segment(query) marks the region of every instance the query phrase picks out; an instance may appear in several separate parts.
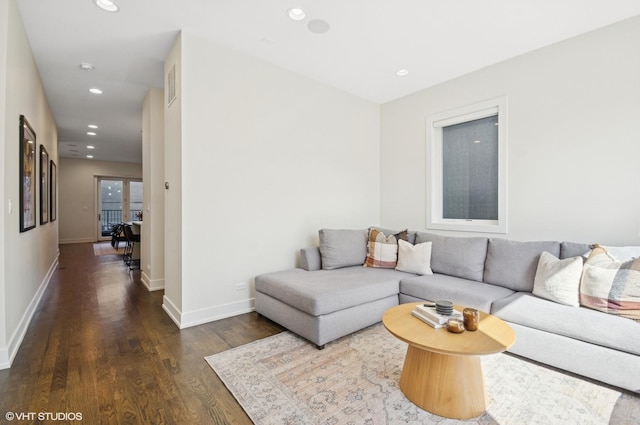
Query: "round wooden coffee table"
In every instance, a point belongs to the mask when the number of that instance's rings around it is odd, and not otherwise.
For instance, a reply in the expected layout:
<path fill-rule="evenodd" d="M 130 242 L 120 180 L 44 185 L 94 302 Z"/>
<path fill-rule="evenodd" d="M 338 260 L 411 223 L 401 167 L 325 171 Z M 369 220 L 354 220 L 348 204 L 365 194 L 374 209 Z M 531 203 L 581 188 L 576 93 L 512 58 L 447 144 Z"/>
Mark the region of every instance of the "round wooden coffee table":
<path fill-rule="evenodd" d="M 515 333 L 507 323 L 492 315 L 480 311 L 480 323 L 477 331 L 458 334 L 452 333 L 445 328 L 436 329 L 411 315 L 416 303 L 397 305 L 386 311 L 383 316 L 382 321 L 386 329 L 397 338 L 409 344 L 405 359 L 400 381 L 400 388 L 405 396 L 415 404 L 425 410 L 443 417 L 459 419 L 466 419 L 480 416 L 486 409 L 486 393 L 480 359 L 480 355 L 499 353 L 505 351 L 515 343 Z M 464 307 L 455 305 L 460 312 Z"/>

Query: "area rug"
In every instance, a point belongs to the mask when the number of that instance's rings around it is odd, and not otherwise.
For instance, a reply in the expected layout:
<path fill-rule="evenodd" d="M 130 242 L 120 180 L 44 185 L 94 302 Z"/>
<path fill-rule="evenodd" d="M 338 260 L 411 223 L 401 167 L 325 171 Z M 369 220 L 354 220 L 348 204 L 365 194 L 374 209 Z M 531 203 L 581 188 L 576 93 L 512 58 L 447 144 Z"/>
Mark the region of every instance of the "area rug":
<path fill-rule="evenodd" d="M 121 249 L 119 253 L 113 246 L 112 246 L 110 242 L 104 242 L 102 243 L 97 243 L 93 244 L 94 256 L 123 254 Z"/>
<path fill-rule="evenodd" d="M 405 398 L 399 389 L 399 380 L 407 346 L 387 332 L 382 325 L 378 324 L 329 344 L 320 352 L 308 341 L 286 332 L 205 358 L 256 425 L 282 424 L 439 424 L 513 425 L 554 424 L 570 425 L 635 424 L 640 420 L 640 397 L 589 382 L 507 354 L 500 354 L 482 357 L 488 401 L 487 411 L 480 417 L 464 421 L 443 418 L 423 411 Z"/>

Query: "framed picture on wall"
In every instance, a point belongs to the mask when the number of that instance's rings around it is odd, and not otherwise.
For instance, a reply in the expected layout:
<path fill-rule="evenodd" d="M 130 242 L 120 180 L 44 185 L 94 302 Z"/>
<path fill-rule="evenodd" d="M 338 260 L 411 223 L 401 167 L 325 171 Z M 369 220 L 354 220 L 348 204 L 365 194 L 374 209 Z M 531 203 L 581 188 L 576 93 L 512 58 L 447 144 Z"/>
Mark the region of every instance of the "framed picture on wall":
<path fill-rule="evenodd" d="M 42 145 L 40 145 L 40 224 L 46 224 L 49 220 L 49 207 L 50 209 L 49 200 L 49 156 L 46 148 Z"/>
<path fill-rule="evenodd" d="M 50 199 L 50 219 L 53 223 L 57 218 L 57 168 L 55 162 L 51 159 L 50 166 L 50 189 L 49 193 Z"/>
<path fill-rule="evenodd" d="M 36 135 L 24 115 L 20 115 L 19 140 L 19 153 L 20 157 L 19 170 L 19 178 L 20 188 L 19 195 L 20 217 L 20 232 L 28 231 L 36 226 L 36 144 Z"/>

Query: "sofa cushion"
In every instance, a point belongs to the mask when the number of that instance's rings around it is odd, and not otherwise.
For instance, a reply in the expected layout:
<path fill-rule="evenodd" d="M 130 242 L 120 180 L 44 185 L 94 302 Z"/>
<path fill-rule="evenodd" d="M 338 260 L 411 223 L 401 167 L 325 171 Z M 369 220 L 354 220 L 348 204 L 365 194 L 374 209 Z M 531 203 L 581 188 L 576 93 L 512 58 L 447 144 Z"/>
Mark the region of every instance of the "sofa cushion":
<path fill-rule="evenodd" d="M 539 297 L 570 306 L 577 307 L 580 305 L 579 296 L 580 279 L 582 274 L 583 264 L 583 258 L 578 256 L 561 260 L 549 253 L 545 251 L 540 256 L 534 280 L 533 294 Z"/>
<path fill-rule="evenodd" d="M 573 257 L 582 256 L 590 252 L 591 246 L 592 245 L 584 243 L 566 242 L 561 242 L 560 247 L 560 259 L 564 259 Z"/>
<path fill-rule="evenodd" d="M 431 264 L 431 268 L 434 273 L 439 273 L 471 280 L 482 281 L 487 250 L 487 243 L 488 239 L 483 237 L 451 237 L 422 232 L 417 232 L 416 239 L 416 244 L 432 241 Z"/>
<path fill-rule="evenodd" d="M 490 238 L 488 245 L 484 277 L 484 282 L 501 286 L 517 291 L 532 292 L 533 288 L 535 275 L 540 255 L 545 250 L 556 257 L 560 256 L 560 243 L 553 241 L 545 241 L 525 242 L 495 238 Z"/>
<path fill-rule="evenodd" d="M 406 230 L 394 235 L 388 235 L 374 228 L 370 228 L 369 231 L 367 245 L 367 255 L 364 264 L 365 267 L 382 268 L 395 268 L 397 263 L 398 255 L 398 239 L 407 239 L 407 232 Z"/>
<path fill-rule="evenodd" d="M 367 253 L 367 243 L 368 229 L 359 230 L 331 229 L 321 229 L 319 232 L 319 246 L 322 262 L 322 269 L 328 270 L 364 264 Z"/>
<path fill-rule="evenodd" d="M 309 314 L 315 316 L 323 315 L 398 294 L 399 290 L 399 282 L 402 278 L 414 275 L 390 269 L 367 268 L 359 264 L 358 266 L 342 268 L 335 270 L 306 271 L 301 269 L 296 269 L 270 273 L 260 275 L 255 278 L 255 289 Z"/>
<path fill-rule="evenodd" d="M 583 306 L 609 313 L 636 320 L 640 320 L 640 259 L 631 260 L 623 262 L 614 260 L 602 247 L 595 247 L 585 263 L 580 288 L 580 301 Z"/>
<path fill-rule="evenodd" d="M 514 291 L 502 287 L 441 274 L 407 277 L 402 279 L 400 283 L 400 293 L 424 300 L 434 301 L 439 300 L 448 300 L 456 304 L 475 308 L 485 312 L 489 312 L 494 301 L 511 295 Z"/>
<path fill-rule="evenodd" d="M 634 337 L 640 334 L 640 324 L 634 321 L 582 307 L 577 308 L 548 301 L 530 294 L 519 292 L 507 298 L 497 300 L 493 303 L 491 313 L 508 322 L 556 334 L 633 354 L 640 355 L 640 338 Z"/>
<path fill-rule="evenodd" d="M 414 245 L 404 240 L 398 240 L 398 258 L 396 270 L 422 275 L 433 274 L 430 265 L 432 242 L 427 242 Z"/>

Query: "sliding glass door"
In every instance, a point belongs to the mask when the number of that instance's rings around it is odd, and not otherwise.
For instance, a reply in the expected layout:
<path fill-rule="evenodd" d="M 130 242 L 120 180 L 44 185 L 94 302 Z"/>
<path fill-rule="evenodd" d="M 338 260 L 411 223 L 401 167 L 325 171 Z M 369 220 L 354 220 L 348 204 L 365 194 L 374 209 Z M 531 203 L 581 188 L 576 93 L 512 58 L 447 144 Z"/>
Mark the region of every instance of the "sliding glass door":
<path fill-rule="evenodd" d="M 123 178 L 105 178 L 98 178 L 97 187 L 98 223 L 97 235 L 99 240 L 105 240 L 110 239 L 113 226 L 122 222 L 126 222 L 138 220 L 141 215 L 143 194 L 142 189 L 143 185 L 141 181 Z"/>

